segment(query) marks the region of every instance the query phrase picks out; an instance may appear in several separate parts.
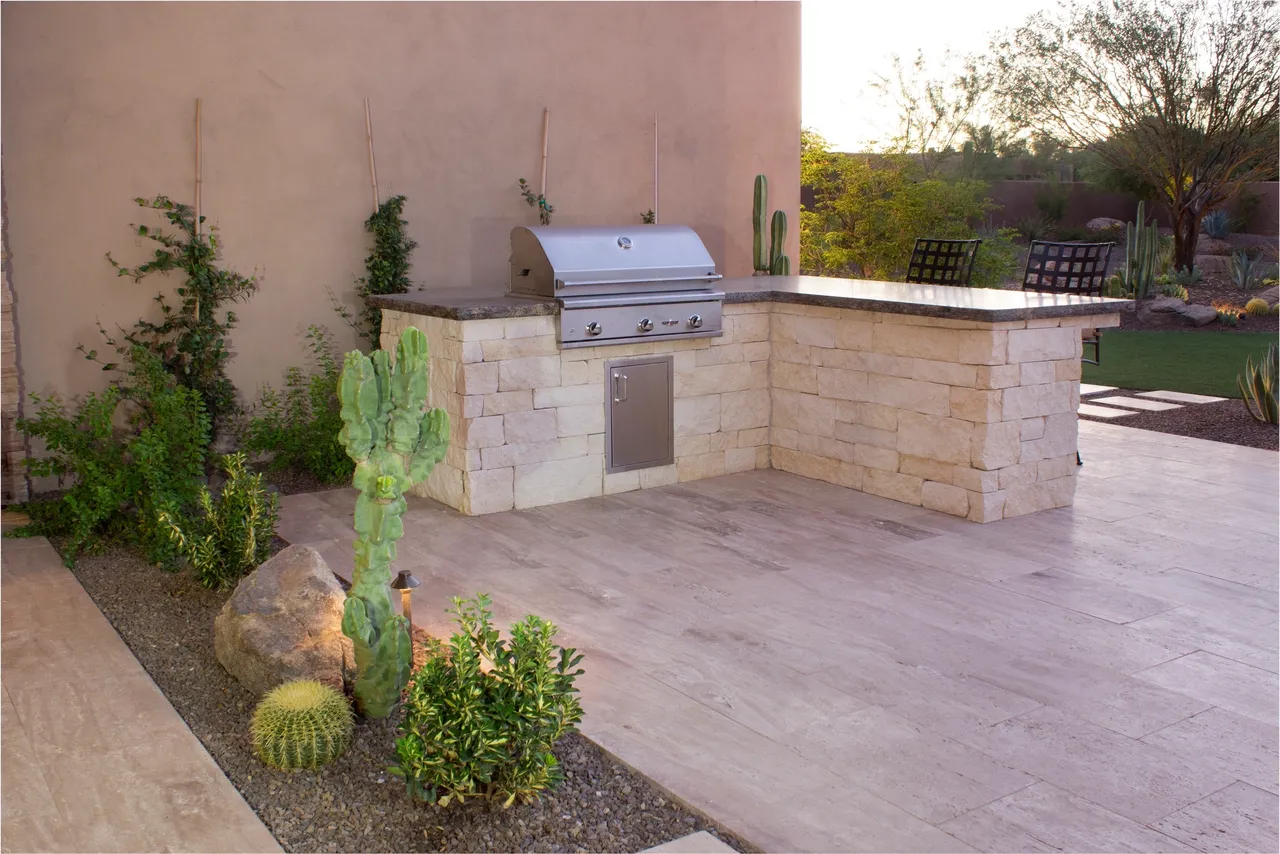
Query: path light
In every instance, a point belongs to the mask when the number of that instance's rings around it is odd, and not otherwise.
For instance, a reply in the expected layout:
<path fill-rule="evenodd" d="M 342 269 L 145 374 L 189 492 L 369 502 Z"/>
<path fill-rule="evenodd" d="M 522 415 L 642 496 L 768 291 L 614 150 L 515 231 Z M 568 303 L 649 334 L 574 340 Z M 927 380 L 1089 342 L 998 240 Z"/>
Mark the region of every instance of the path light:
<path fill-rule="evenodd" d="M 400 591 L 401 596 L 402 612 L 409 624 L 411 632 L 413 624 L 411 613 L 411 590 L 420 585 L 420 581 L 413 576 L 409 570 L 399 570 L 397 578 L 391 583 L 391 588 Z"/>

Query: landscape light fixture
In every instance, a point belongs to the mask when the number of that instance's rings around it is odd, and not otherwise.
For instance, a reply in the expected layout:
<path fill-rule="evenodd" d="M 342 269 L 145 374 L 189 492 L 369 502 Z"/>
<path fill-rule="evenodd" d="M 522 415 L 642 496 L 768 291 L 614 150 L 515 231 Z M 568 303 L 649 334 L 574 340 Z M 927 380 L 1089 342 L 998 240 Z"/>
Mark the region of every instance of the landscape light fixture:
<path fill-rule="evenodd" d="M 413 576 L 408 570 L 399 570 L 397 578 L 392 582 L 391 588 L 400 591 L 401 596 L 402 612 L 409 624 L 411 634 L 413 623 L 411 613 L 411 591 L 420 585 L 420 581 Z"/>

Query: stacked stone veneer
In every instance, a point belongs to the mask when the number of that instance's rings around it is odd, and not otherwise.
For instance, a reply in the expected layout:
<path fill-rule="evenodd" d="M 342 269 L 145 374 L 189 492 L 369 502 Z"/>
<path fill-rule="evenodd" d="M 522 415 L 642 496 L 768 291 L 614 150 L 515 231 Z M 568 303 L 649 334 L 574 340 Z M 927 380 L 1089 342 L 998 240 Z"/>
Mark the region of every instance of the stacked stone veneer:
<path fill-rule="evenodd" d="M 1118 315 L 987 323 L 773 303 L 725 305 L 724 337 L 559 350 L 553 316 L 459 321 L 384 310 L 383 343 L 390 346 L 408 324 L 427 334 L 432 356 L 432 404 L 448 410 L 454 427 L 450 450 L 420 492 L 471 515 L 535 506 L 770 467 L 983 522 L 1071 504 L 1074 494 L 1082 327 L 1117 326 Z M 605 363 L 615 359 L 670 352 L 675 364 L 675 465 L 605 475 Z"/>
<path fill-rule="evenodd" d="M 768 304 L 726 305 L 723 337 L 560 350 L 555 333 L 557 318 L 550 316 L 460 321 L 383 310 L 382 345 L 391 349 L 405 326 L 414 325 L 425 333 L 430 344 L 432 405 L 446 409 L 452 422 L 452 442 L 444 460 L 417 492 L 474 515 L 548 504 L 769 467 L 769 379 L 770 329 Z M 605 364 L 614 359 L 670 353 L 674 363 L 675 464 L 615 474 L 605 474 Z"/>

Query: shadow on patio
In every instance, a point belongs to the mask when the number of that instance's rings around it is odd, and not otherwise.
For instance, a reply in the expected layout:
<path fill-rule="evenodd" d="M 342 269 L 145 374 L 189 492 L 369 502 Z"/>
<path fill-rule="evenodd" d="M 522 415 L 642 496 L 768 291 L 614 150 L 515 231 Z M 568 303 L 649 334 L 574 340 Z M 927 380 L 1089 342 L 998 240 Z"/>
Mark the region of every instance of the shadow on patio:
<path fill-rule="evenodd" d="M 533 611 L 560 624 L 564 642 L 585 650 L 584 733 L 679 796 L 768 850 L 930 851 L 1093 850 L 1273 850 L 1277 831 L 1277 457 L 1275 453 L 1083 421 L 1080 442 L 1085 461 L 1074 507 L 981 525 L 776 471 L 759 471 L 544 508 L 468 518 L 421 498 L 411 504 L 397 565 L 423 579 L 415 615 L 435 635 L 447 634 L 446 598 L 488 591 L 502 623 Z M 319 548 L 338 572 L 349 573 L 352 497 L 340 490 L 285 498 L 280 536 Z"/>

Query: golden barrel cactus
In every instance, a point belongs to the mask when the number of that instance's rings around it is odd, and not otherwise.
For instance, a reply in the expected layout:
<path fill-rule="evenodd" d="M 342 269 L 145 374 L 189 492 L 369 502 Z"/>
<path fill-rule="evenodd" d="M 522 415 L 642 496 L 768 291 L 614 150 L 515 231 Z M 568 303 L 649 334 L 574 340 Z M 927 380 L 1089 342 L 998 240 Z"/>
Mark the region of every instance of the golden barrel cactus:
<path fill-rule="evenodd" d="M 314 769 L 336 760 L 351 744 L 354 725 L 353 714 L 347 699 L 334 689 L 315 680 L 298 680 L 283 684 L 267 693 L 254 712 L 251 728 L 254 751 L 265 764 L 281 770 Z"/>

